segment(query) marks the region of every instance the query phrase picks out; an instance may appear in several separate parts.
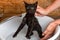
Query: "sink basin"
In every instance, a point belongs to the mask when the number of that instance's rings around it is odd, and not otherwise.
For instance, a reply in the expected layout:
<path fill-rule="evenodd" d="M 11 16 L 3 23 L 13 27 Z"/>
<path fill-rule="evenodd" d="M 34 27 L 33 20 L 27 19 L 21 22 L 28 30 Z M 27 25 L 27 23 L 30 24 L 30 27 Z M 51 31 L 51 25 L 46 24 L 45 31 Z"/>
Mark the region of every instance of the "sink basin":
<path fill-rule="evenodd" d="M 0 39 L 3 40 L 40 40 L 40 37 L 39 39 L 38 35 L 36 31 L 33 31 L 34 35 L 31 36 L 31 39 L 27 39 L 25 36 L 27 32 L 27 28 L 28 28 L 26 24 L 25 27 L 21 30 L 17 36 L 17 37 L 14 38 L 12 37 L 14 33 L 15 33 L 19 26 L 25 14 L 23 14 L 22 17 L 14 16 L 6 20 L 4 23 L 0 24 Z M 46 16 L 41 17 L 43 16 L 38 17 L 40 16 L 36 16 L 37 20 L 38 18 L 39 23 L 41 26 L 42 27 L 42 31 L 44 31 L 49 23 L 53 21 L 54 21 L 54 19 L 50 17 Z M 59 25 L 56 29 L 55 34 L 50 38 L 47 40 L 53 40 L 57 38 L 59 34 L 60 30 L 60 29 Z"/>

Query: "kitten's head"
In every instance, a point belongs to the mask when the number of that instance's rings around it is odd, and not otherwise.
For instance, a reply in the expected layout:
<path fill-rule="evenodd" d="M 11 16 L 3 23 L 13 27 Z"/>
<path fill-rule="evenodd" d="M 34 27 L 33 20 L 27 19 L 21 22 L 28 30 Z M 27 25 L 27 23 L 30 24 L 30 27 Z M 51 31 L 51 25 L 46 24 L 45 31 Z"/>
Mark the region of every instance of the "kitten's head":
<path fill-rule="evenodd" d="M 24 1 L 25 5 L 26 12 L 32 14 L 30 13 L 34 14 L 35 14 L 35 13 L 37 6 L 38 2 L 32 3 L 34 4 L 29 4 L 25 2 Z"/>

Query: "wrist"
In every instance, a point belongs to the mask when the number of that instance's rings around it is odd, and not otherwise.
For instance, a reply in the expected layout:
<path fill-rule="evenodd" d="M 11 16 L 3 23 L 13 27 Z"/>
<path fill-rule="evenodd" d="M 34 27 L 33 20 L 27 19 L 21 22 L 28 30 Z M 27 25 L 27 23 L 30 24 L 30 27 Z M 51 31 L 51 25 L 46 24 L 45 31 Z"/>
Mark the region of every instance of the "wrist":
<path fill-rule="evenodd" d="M 44 11 L 39 12 L 43 15 L 47 15 L 49 14 L 45 11 Z"/>
<path fill-rule="evenodd" d="M 56 20 L 55 19 L 55 24 L 56 22 L 59 26 L 60 22 L 60 19 Z"/>
<path fill-rule="evenodd" d="M 55 27 L 59 24 L 58 23 L 54 21 L 49 24 L 54 27 Z"/>

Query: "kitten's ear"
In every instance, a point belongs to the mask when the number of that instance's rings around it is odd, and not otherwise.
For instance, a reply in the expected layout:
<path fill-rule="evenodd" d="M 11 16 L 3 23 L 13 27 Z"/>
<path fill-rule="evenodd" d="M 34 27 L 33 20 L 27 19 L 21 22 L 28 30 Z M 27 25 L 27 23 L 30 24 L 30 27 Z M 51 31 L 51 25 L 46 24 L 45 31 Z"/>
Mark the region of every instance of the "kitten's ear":
<path fill-rule="evenodd" d="M 37 4 L 38 4 L 38 2 L 34 3 Z"/>
<path fill-rule="evenodd" d="M 38 2 L 35 2 L 34 5 L 37 6 Z"/>
<path fill-rule="evenodd" d="M 29 5 L 25 2 L 24 3 L 25 5 Z"/>
<path fill-rule="evenodd" d="M 39 2 L 35 2 L 34 4 L 36 8 L 38 4 L 38 3 Z"/>
<path fill-rule="evenodd" d="M 34 5 L 37 5 L 38 3 L 39 2 L 35 2 Z"/>

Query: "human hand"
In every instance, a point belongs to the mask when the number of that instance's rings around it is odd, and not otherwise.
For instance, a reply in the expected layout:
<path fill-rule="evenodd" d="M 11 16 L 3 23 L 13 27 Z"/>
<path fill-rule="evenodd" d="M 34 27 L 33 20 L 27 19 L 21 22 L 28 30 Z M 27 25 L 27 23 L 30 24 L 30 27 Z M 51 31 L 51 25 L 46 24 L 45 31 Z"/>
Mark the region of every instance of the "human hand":
<path fill-rule="evenodd" d="M 51 22 L 43 33 L 44 34 L 41 34 L 45 36 L 39 40 L 46 40 L 52 36 L 57 26 L 58 25 L 54 22 L 52 22 L 52 24 Z"/>
<path fill-rule="evenodd" d="M 38 12 L 37 13 L 36 11 L 35 16 L 44 16 Z"/>
<path fill-rule="evenodd" d="M 48 14 L 45 9 L 39 6 L 37 6 L 37 9 L 35 15 L 38 16 L 43 16 Z"/>

